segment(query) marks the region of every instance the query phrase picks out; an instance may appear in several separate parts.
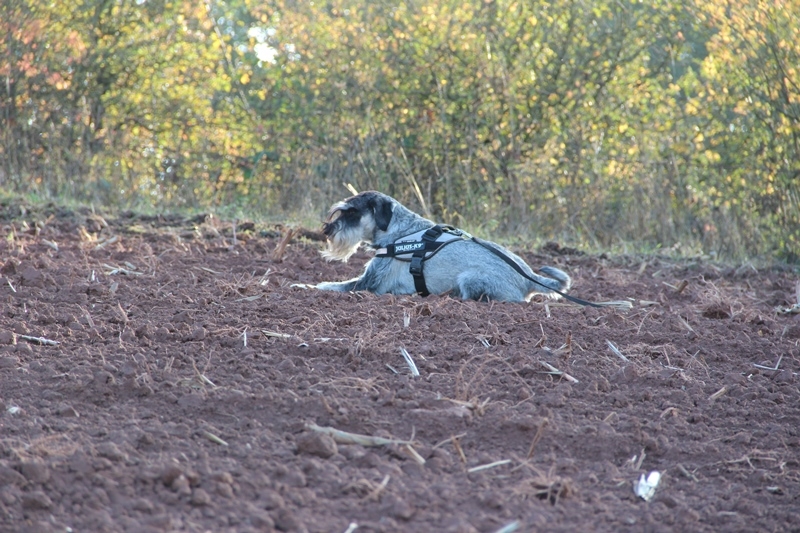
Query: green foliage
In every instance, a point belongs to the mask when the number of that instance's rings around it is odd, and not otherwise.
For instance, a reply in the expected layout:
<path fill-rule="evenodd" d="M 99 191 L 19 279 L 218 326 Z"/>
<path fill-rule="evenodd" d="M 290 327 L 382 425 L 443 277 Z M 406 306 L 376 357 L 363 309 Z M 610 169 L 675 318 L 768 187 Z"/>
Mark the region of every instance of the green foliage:
<path fill-rule="evenodd" d="M 0 5 L 0 60 L 2 131 L 0 182 L 4 187 L 120 204 L 222 205 L 266 211 L 321 211 L 344 192 L 343 184 L 380 189 L 448 221 L 524 238 L 533 235 L 607 247 L 635 241 L 641 248 L 678 247 L 738 257 L 765 254 L 796 260 L 800 243 L 800 27 L 793 14 L 800 12 L 800 0 L 774 2 L 569 0 L 564 2 L 499 0 L 325 1 L 268 0 L 138 1 L 83 0 L 71 3 L 9 0 Z"/>

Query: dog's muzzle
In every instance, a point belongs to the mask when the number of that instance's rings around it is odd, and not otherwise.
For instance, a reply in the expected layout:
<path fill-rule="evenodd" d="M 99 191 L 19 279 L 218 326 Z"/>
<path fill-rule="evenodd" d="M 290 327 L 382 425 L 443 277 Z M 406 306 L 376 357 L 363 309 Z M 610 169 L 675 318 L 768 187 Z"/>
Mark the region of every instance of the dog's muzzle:
<path fill-rule="evenodd" d="M 334 222 L 328 223 L 330 222 L 324 222 L 323 225 L 322 230 L 325 236 L 329 238 L 336 232 L 336 223 Z"/>

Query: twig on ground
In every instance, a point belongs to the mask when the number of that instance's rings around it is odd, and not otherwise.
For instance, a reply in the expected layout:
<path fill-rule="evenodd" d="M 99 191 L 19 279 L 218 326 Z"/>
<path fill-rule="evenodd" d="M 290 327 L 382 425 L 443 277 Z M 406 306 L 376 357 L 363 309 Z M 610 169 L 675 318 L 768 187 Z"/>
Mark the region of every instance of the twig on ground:
<path fill-rule="evenodd" d="M 196 377 L 201 383 L 209 385 L 215 388 L 218 386 L 214 383 L 198 369 L 193 358 L 192 360 L 192 366 L 195 372 Z"/>
<path fill-rule="evenodd" d="M 37 337 L 19 334 L 17 334 L 16 337 L 27 341 L 37 343 L 42 345 L 46 345 L 55 346 L 61 344 L 57 341 L 52 340 L 42 337 Z"/>
<path fill-rule="evenodd" d="M 262 297 L 262 295 L 260 294 L 256 294 L 258 295 L 254 295 L 240 298 L 234 301 L 239 302 L 245 301 L 247 302 L 254 301 Z"/>
<path fill-rule="evenodd" d="M 467 473 L 474 473 L 493 468 L 507 464 L 511 463 L 511 459 L 504 459 L 487 464 L 481 465 L 467 469 Z"/>
<path fill-rule="evenodd" d="M 687 280 L 683 280 L 676 286 L 666 282 L 662 282 L 662 284 L 672 289 L 678 293 L 679 294 L 680 294 L 685 290 L 688 285 L 688 281 Z"/>
<path fill-rule="evenodd" d="M 108 276 L 119 274 L 140 276 L 145 274 L 143 272 L 139 272 L 132 269 L 120 267 L 119 266 L 115 267 L 111 265 L 104 263 L 102 266 L 109 271 L 107 273 Z"/>
<path fill-rule="evenodd" d="M 514 521 L 502 527 L 495 532 L 496 533 L 512 533 L 518 530 L 520 526 L 520 522 L 518 521 Z"/>
<path fill-rule="evenodd" d="M 540 361 L 541 364 L 550 371 L 549 373 L 555 375 L 559 375 L 563 377 L 567 380 L 573 383 L 579 383 L 579 380 L 568 374 L 562 371 L 550 364 L 544 361 Z"/>
<path fill-rule="evenodd" d="M 640 470 L 643 462 L 646 457 L 645 449 L 643 447 L 640 454 L 640 455 L 637 462 L 636 462 L 634 470 Z"/>
<path fill-rule="evenodd" d="M 781 363 L 783 355 L 781 355 L 776 363 L 774 367 L 768 367 L 766 366 L 753 363 L 753 366 L 760 369 L 772 371 L 780 371 L 779 367 Z"/>
<path fill-rule="evenodd" d="M 686 477 L 696 482 L 698 482 L 699 481 L 697 477 L 692 473 L 687 470 L 681 463 L 677 464 L 677 468 L 680 473 Z"/>
<path fill-rule="evenodd" d="M 119 311 L 120 315 L 120 319 L 121 319 L 123 324 L 128 324 L 129 320 L 130 321 L 127 313 L 122 307 L 120 302 L 117 302 L 117 308 Z"/>
<path fill-rule="evenodd" d="M 454 439 L 458 439 L 464 436 L 468 433 L 461 433 L 461 434 L 454 436 L 452 436 L 448 438 L 441 441 L 435 445 L 433 446 L 431 450 L 434 450 L 449 442 L 450 442 Z"/>
<path fill-rule="evenodd" d="M 625 462 L 624 466 L 629 467 L 635 471 L 640 469 L 643 462 L 646 456 L 645 449 L 644 451 L 644 447 L 639 455 L 635 454 Z"/>
<path fill-rule="evenodd" d="M 612 352 L 625 362 L 630 362 L 630 361 L 626 356 L 622 354 L 618 348 L 610 341 L 606 340 L 607 345 L 608 345 Z"/>
<path fill-rule="evenodd" d="M 481 417 L 485 412 L 486 407 L 490 401 L 492 397 L 488 397 L 484 400 L 479 402 L 479 397 L 473 397 L 470 401 L 466 401 L 448 398 L 442 398 L 457 405 L 465 407 L 473 411 Z"/>
<path fill-rule="evenodd" d="M 337 442 L 341 444 L 357 444 L 368 447 L 392 445 L 410 445 L 412 442 L 399 439 L 389 439 L 381 437 L 358 434 L 347 432 L 330 427 L 323 427 L 313 423 L 307 423 L 306 428 L 310 430 L 329 435 Z"/>
<path fill-rule="evenodd" d="M 222 275 L 222 273 L 220 272 L 215 271 L 209 268 L 205 267 L 198 266 L 193 268 L 199 269 L 212 274 L 217 275 Z"/>
<path fill-rule="evenodd" d="M 261 331 L 264 335 L 268 337 L 283 338 L 291 338 L 292 336 L 293 335 L 276 332 L 265 330 L 261 330 Z"/>
<path fill-rule="evenodd" d="M 538 342 L 534 345 L 535 348 L 539 348 L 544 347 L 545 344 L 547 340 L 547 337 L 543 329 L 542 323 L 540 322 L 539 321 L 540 328 L 542 335 L 542 336 Z"/>
<path fill-rule="evenodd" d="M 381 483 L 367 495 L 364 499 L 367 500 L 377 500 L 387 485 L 390 479 L 390 475 L 386 474 Z"/>
<path fill-rule="evenodd" d="M 677 408 L 673 406 L 665 408 L 659 416 L 659 418 L 664 418 L 671 415 L 673 416 L 677 416 L 678 412 L 679 412 Z"/>
<path fill-rule="evenodd" d="M 412 376 L 416 377 L 420 375 L 419 371 L 415 363 L 405 348 L 401 347 L 400 351 L 410 369 Z"/>
<path fill-rule="evenodd" d="M 413 461 L 422 466 L 426 463 L 426 460 L 413 448 L 411 444 L 405 444 L 401 447 L 406 451 Z"/>
<path fill-rule="evenodd" d="M 616 422 L 619 420 L 619 416 L 616 411 L 611 411 L 605 418 L 604 416 L 603 422 L 611 424 Z"/>
<path fill-rule="evenodd" d="M 716 392 L 709 396 L 709 400 L 712 401 L 716 400 L 726 394 L 729 390 L 727 386 L 724 386 Z"/>
<path fill-rule="evenodd" d="M 7 283 L 10 288 L 11 288 L 12 292 L 16 293 L 17 292 L 15 288 L 11 282 L 7 277 L 6 279 Z"/>
<path fill-rule="evenodd" d="M 210 431 L 203 430 L 202 435 L 212 442 L 224 446 L 229 446 L 229 445 L 226 441 L 215 435 L 209 432 Z"/>
<path fill-rule="evenodd" d="M 268 278 L 271 273 L 271 268 L 268 268 L 264 274 L 261 277 L 258 282 L 259 287 L 260 286 L 264 286 L 268 284 L 269 283 L 269 279 Z"/>
<path fill-rule="evenodd" d="M 648 317 L 650 316 L 651 312 L 652 311 L 647 311 L 649 312 L 646 312 L 640 323 L 636 333 L 637 335 L 640 333 L 643 326 Z"/>
<path fill-rule="evenodd" d="M 95 324 L 89 312 L 84 307 L 80 306 L 78 306 L 83 312 L 88 324 L 91 328 L 95 328 Z"/>
<path fill-rule="evenodd" d="M 678 316 L 678 320 L 680 324 L 686 328 L 689 332 L 696 333 L 694 329 L 692 327 L 688 322 L 687 320 L 680 316 Z"/>
<path fill-rule="evenodd" d="M 292 228 L 288 228 L 286 232 L 283 236 L 273 252 L 272 256 L 272 260 L 277 262 L 281 261 L 284 254 L 289 243 L 293 237 L 296 233 L 296 230 Z"/>
<path fill-rule="evenodd" d="M 463 463 L 467 462 L 466 456 L 460 444 L 460 437 L 456 436 L 450 439 L 453 444 L 454 449 L 455 449 Z"/>
<path fill-rule="evenodd" d="M 114 236 L 103 241 L 96 245 L 94 249 L 95 251 L 104 249 L 108 245 L 116 243 L 119 239 L 119 237 L 115 235 L 116 236 Z"/>
<path fill-rule="evenodd" d="M 525 459 L 530 459 L 534 453 L 536 446 L 541 439 L 545 428 L 548 424 L 549 420 L 545 418 L 539 425 L 535 434 L 532 440 L 527 454 Z"/>

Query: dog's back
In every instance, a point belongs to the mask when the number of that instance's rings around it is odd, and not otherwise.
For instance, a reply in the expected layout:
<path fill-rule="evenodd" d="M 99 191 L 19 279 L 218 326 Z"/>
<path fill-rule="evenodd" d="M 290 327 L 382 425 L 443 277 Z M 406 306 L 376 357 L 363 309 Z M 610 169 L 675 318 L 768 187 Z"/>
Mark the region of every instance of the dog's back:
<path fill-rule="evenodd" d="M 466 299 L 526 302 L 535 294 L 539 293 L 559 297 L 550 289 L 566 292 L 571 284 L 571 279 L 566 273 L 553 267 L 544 267 L 540 270 L 548 277 L 537 275 L 523 259 L 495 243 L 484 241 L 465 241 L 452 244 L 428 261 L 425 267 L 425 280 L 431 293 L 440 293 L 449 292 L 454 296 Z M 522 271 L 531 279 L 527 279 L 485 246 L 490 246 L 502 253 L 517 264 Z"/>

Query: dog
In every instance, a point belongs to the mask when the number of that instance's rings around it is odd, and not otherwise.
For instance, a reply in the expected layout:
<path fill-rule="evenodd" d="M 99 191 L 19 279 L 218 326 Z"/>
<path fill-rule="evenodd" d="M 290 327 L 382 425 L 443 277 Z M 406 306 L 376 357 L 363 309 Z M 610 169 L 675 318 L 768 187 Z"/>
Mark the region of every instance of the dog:
<path fill-rule="evenodd" d="M 316 289 L 341 292 L 367 291 L 379 294 L 446 294 L 466 300 L 517 302 L 528 302 L 536 293 L 556 298 L 571 287 L 571 279 L 566 273 L 548 265 L 539 270 L 547 276 L 538 275 L 519 257 L 496 243 L 480 240 L 453 228 L 440 226 L 413 212 L 391 197 L 376 191 L 366 191 L 333 205 L 322 227 L 328 243 L 322 254 L 327 260 L 347 261 L 363 243 L 376 250 L 376 256 L 369 261 L 362 275 L 346 281 L 317 283 Z M 446 234 L 445 243 L 428 244 L 435 233 Z M 419 272 L 412 273 L 416 262 Z"/>

